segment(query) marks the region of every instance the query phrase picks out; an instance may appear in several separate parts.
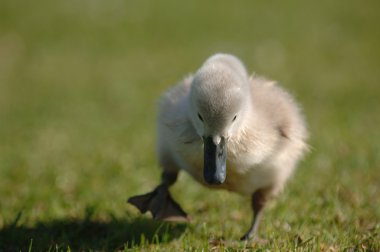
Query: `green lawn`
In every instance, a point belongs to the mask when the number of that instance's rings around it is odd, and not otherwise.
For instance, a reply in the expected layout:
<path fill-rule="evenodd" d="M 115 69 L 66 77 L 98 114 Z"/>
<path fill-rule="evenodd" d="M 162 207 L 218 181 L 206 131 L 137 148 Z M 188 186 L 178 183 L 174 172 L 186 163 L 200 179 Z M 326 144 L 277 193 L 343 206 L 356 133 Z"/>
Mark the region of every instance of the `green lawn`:
<path fill-rule="evenodd" d="M 29 1 L 1 0 L 0 5 L 0 251 L 77 251 L 81 250 L 168 251 L 235 251 L 255 249 L 261 251 L 380 251 L 380 28 L 380 1 L 294 1 L 271 2 L 267 1 L 140 1 L 136 0 L 116 1 Z M 249 199 L 227 192 L 204 189 L 184 173 L 172 190 L 173 195 L 194 220 L 189 224 L 170 224 L 151 221 L 150 215 L 140 215 L 136 209 L 126 203 L 128 197 L 150 191 L 159 183 L 160 172 L 155 154 L 155 121 L 158 97 L 164 90 L 189 73 L 196 70 L 205 58 L 216 52 L 229 52 L 239 56 L 250 70 L 280 81 L 303 105 L 309 126 L 311 150 L 279 199 L 267 208 L 260 229 L 261 237 L 267 240 L 267 244 L 239 243 L 238 239 L 248 227 L 251 216 Z"/>

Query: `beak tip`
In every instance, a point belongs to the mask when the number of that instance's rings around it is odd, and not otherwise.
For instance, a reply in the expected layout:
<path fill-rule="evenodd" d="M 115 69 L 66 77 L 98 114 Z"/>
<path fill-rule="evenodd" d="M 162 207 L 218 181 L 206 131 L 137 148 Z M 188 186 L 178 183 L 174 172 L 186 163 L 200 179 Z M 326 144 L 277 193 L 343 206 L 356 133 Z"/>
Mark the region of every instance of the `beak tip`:
<path fill-rule="evenodd" d="M 204 177 L 204 178 L 207 184 L 212 185 L 219 185 L 224 183 L 225 179 L 225 175 L 221 174 L 220 175 L 214 174 L 211 175 L 211 174 L 207 176 L 206 173 Z"/>

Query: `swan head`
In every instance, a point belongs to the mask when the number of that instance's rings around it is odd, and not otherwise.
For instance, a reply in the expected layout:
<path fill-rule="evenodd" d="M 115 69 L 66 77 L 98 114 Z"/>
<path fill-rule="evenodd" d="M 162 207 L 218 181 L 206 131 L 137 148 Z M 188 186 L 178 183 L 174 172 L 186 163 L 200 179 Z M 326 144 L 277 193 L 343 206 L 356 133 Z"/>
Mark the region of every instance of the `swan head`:
<path fill-rule="evenodd" d="M 189 115 L 198 135 L 204 140 L 204 178 L 207 183 L 212 184 L 219 184 L 223 183 L 226 177 L 226 162 L 228 141 L 239 129 L 250 103 L 248 77 L 244 66 L 236 57 L 224 54 L 217 54 L 208 59 L 196 73 L 192 82 L 189 103 Z"/>

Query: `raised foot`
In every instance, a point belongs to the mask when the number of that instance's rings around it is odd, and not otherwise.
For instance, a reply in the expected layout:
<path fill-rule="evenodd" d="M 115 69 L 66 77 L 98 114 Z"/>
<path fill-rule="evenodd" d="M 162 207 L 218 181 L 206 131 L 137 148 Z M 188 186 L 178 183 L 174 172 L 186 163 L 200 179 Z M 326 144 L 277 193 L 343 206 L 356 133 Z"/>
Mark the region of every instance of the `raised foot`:
<path fill-rule="evenodd" d="M 135 196 L 128 199 L 128 203 L 132 204 L 139 209 L 142 214 L 148 211 L 152 213 L 154 219 L 160 220 L 171 221 L 185 221 L 185 222 L 189 221 L 188 215 L 186 213 L 180 206 L 177 202 L 174 201 L 169 192 L 167 188 L 161 185 L 159 186 L 153 191 L 149 193 L 142 195 Z"/>

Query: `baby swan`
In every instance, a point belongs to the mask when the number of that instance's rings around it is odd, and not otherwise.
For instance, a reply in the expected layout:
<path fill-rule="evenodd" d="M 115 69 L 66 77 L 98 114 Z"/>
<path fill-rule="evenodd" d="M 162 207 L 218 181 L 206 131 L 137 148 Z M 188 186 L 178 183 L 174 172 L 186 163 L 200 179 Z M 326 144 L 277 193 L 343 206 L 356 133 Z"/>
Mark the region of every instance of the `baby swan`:
<path fill-rule="evenodd" d="M 277 195 L 281 190 L 307 148 L 307 132 L 304 120 L 297 105 L 289 94 L 273 82 L 256 76 L 249 77 L 242 62 L 234 56 L 226 54 L 216 54 L 208 59 L 195 74 L 188 77 L 167 91 L 161 99 L 158 120 L 158 156 L 162 170 L 162 182 L 153 192 L 129 198 L 128 202 L 137 207 L 143 213 L 150 210 L 155 219 L 172 220 L 187 220 L 187 214 L 172 198 L 168 189 L 176 180 L 179 171 L 184 170 L 205 186 L 213 188 L 222 188 L 244 195 L 251 196 L 253 215 L 251 227 L 241 239 L 246 240 L 254 237 L 267 199 Z"/>

